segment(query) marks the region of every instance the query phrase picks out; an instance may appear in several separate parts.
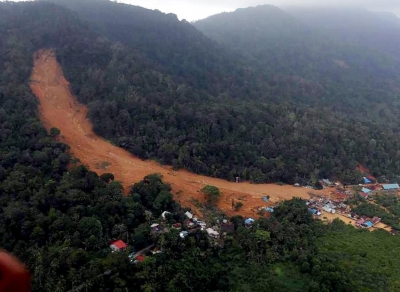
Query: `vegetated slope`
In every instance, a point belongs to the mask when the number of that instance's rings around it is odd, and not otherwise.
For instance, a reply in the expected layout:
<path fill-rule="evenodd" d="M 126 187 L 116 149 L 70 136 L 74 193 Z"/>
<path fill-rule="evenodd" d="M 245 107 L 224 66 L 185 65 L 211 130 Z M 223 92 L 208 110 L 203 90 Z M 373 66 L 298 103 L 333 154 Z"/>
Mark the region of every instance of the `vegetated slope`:
<path fill-rule="evenodd" d="M 400 36 L 400 19 L 395 15 L 391 13 L 376 12 L 372 12 L 365 9 L 357 8 L 323 7 L 287 7 L 283 9 L 292 15 L 303 23 L 311 27 L 317 28 L 322 32 L 326 32 L 336 38 L 340 39 L 348 45 L 356 43 L 364 47 L 376 50 L 390 55 L 398 61 L 400 56 L 398 49 L 400 45 L 399 34 Z M 395 64 L 385 64 L 390 68 L 395 69 Z"/>
<path fill-rule="evenodd" d="M 77 52 L 92 49 L 96 41 L 84 33 L 79 20 L 63 9 L 48 5 L 38 7 L 36 3 L 1 3 L 0 8 L 0 162 L 0 246 L 20 258 L 29 268 L 32 274 L 32 291 L 71 291 L 83 289 L 87 291 L 112 291 L 125 290 L 182 291 L 191 288 L 195 291 L 311 291 L 398 291 L 399 258 L 393 256 L 400 245 L 399 237 L 383 232 L 368 233 L 338 224 L 322 226 L 312 219 L 303 201 L 296 200 L 282 204 L 269 219 L 263 220 L 250 229 L 244 228 L 241 218 L 234 219 L 236 232 L 233 236 L 228 236 L 222 248 L 211 244 L 206 234 L 201 232 L 183 241 L 176 230 L 156 236 L 150 235 L 148 209 L 156 219 L 165 209 L 174 214 L 166 223 L 184 222 L 183 210 L 173 202 L 169 187 L 156 176 L 151 176 L 134 186 L 130 196 L 124 198 L 121 185 L 116 182 L 106 182 L 82 166 L 66 169 L 69 162 L 68 146 L 53 139 L 40 124 L 37 113 L 37 103 L 28 85 L 33 62 L 32 55 L 37 46 L 57 46 L 64 40 L 86 41 Z M 153 243 L 161 247 L 164 253 L 150 256 L 143 264 L 134 265 L 129 262 L 128 252 L 110 253 L 108 246 L 112 238 L 123 238 L 131 248 L 138 250 Z M 101 48 L 108 47 L 103 39 Z"/>
<path fill-rule="evenodd" d="M 252 72 L 240 60 L 205 36 L 186 21 L 179 21 L 175 14 L 166 14 L 136 6 L 104 0 L 48 0 L 52 2 L 67 7 L 77 13 L 82 20 L 86 21 L 98 32 L 111 40 L 122 44 L 141 52 L 146 58 L 157 64 L 159 70 L 164 74 L 170 75 L 175 82 L 184 83 L 192 87 L 197 91 L 204 90 L 206 94 L 211 94 L 215 96 L 222 94 L 241 99 L 250 97 L 248 93 L 251 90 L 255 96 L 266 95 L 266 92 L 261 90 L 252 76 Z"/>
<path fill-rule="evenodd" d="M 105 184 L 95 174 L 82 168 L 66 170 L 69 162 L 68 146 L 52 139 L 47 133 L 37 116 L 37 102 L 29 87 L 29 79 L 33 63 L 31 50 L 41 37 L 40 18 L 43 14 L 36 10 L 31 3 L 18 4 L 1 2 L 0 7 L 0 196 L 0 247 L 11 252 L 27 265 L 32 275 L 32 291 L 67 291 L 103 273 L 109 268 L 102 254 L 110 239 L 119 234 L 113 234 L 114 226 L 123 224 L 131 229 L 145 222 L 144 207 L 136 205 L 134 221 L 132 207 L 129 212 L 126 208 L 128 200 L 123 197 L 122 187 L 118 183 Z M 35 14 L 37 26 L 36 35 L 29 35 L 25 21 L 20 18 L 16 22 L 10 21 L 17 14 L 23 16 Z M 119 286 L 109 279 L 97 278 L 94 291 L 99 291 L 106 286 L 112 289 Z M 50 11 L 62 19 L 55 6 Z M 47 28 L 48 36 L 54 37 Z M 90 289 L 91 285 L 86 283 L 86 289 Z"/>
<path fill-rule="evenodd" d="M 276 204 L 283 200 L 288 200 L 295 196 L 304 199 L 309 199 L 309 189 L 290 186 L 251 184 L 247 182 L 235 183 L 213 178 L 206 177 L 183 171 L 174 171 L 169 167 L 161 166 L 154 162 L 141 160 L 124 150 L 97 136 L 93 131 L 92 126 L 87 116 L 87 108 L 77 102 L 70 90 L 69 83 L 65 80 L 62 70 L 57 62 L 54 51 L 49 50 L 40 50 L 35 55 L 35 61 L 31 79 L 31 87 L 40 102 L 40 116 L 48 131 L 54 126 L 61 130 L 61 139 L 70 146 L 70 151 L 80 162 L 99 175 L 107 173 L 113 173 L 116 180 L 120 181 L 128 194 L 132 184 L 141 180 L 144 176 L 154 173 L 158 173 L 164 176 L 164 181 L 171 183 L 174 199 L 184 207 L 189 207 L 200 215 L 197 204 L 205 202 L 205 196 L 200 191 L 206 185 L 212 185 L 218 187 L 222 192 L 216 204 L 219 209 L 230 216 L 238 215 L 255 217 L 259 208 L 267 206 L 260 198 L 266 195 L 270 196 L 270 204 Z M 314 194 L 329 196 L 332 188 L 319 191 L 312 190 Z M 232 208 L 232 201 L 240 202 L 244 205 L 238 212 Z M 331 216 L 343 220 L 343 216 Z"/>
<path fill-rule="evenodd" d="M 357 124 L 357 119 L 347 119 L 318 107 L 300 107 L 290 102 L 295 96 L 308 96 L 308 88 L 313 88 L 309 82 L 298 79 L 299 83 L 292 83 L 293 79 L 280 75 L 268 85 L 268 91 L 274 98 L 267 102 L 264 97 L 255 98 L 253 91 L 242 99 L 231 98 L 229 94 L 215 95 L 184 83 L 177 83 L 174 77 L 169 75 L 142 52 L 130 47 L 110 42 L 85 24 L 71 11 L 49 3 L 4 3 L 3 25 L 16 40 L 16 45 L 21 46 L 31 55 L 37 49 L 49 47 L 56 49 L 56 54 L 80 102 L 88 105 L 89 113 L 95 132 L 143 158 L 157 159 L 162 163 L 210 176 L 225 178 L 233 181 L 235 177 L 256 182 L 308 182 L 322 176 L 337 177 L 346 182 L 358 182 L 359 176 L 354 171 L 357 162 L 367 165 L 378 175 L 390 175 L 396 173 L 398 166 L 396 162 L 398 139 L 389 129 L 383 129 L 371 123 Z"/>
<path fill-rule="evenodd" d="M 78 19 L 71 17 L 71 24 L 58 25 L 58 20 L 69 19 L 68 12 L 53 6 L 38 6 L 32 3 L 0 3 L 0 126 L 0 246 L 18 257 L 27 265 L 32 274 L 33 291 L 67 291 L 83 289 L 89 291 L 145 290 L 150 288 L 154 291 L 185 291 L 189 287 L 196 291 L 392 291 L 398 291 L 399 258 L 393 256 L 400 245 L 398 237 L 385 232 L 364 232 L 338 223 L 322 226 L 312 219 L 304 202 L 296 200 L 282 204 L 270 218 L 259 222 L 251 229 L 244 228 L 241 218 L 233 219 L 236 233 L 226 238 L 223 247 L 216 247 L 202 231 L 184 241 L 175 230 L 154 236 L 150 234 L 148 209 L 156 219 L 165 209 L 174 214 L 166 224 L 185 221 L 184 211 L 172 201 L 169 187 L 156 176 L 151 176 L 134 186 L 130 197 L 123 196 L 121 185 L 115 182 L 106 182 L 82 166 L 66 169 L 69 162 L 68 146 L 50 137 L 41 125 L 37 115 L 37 103 L 28 86 L 31 71 L 33 50 L 40 45 L 49 46 L 49 22 L 53 29 L 52 41 L 75 37 L 74 33 L 81 29 Z M 134 251 L 154 243 L 163 249 L 163 254 L 152 255 L 142 264 L 132 265 L 127 256 L 130 251 L 112 254 L 107 246 L 112 238 L 123 238 Z M 88 39 L 88 43 L 81 47 L 81 51 L 91 49 L 96 40 Z M 82 34 L 75 41 L 85 40 L 89 36 Z M 70 33 L 61 35 L 56 30 Z M 31 17 L 36 21 L 26 21 Z M 30 33 L 33 28 L 36 34 Z"/>
<path fill-rule="evenodd" d="M 323 20 L 313 21 L 308 19 L 308 14 L 300 19 L 295 18 L 298 14 L 290 14 L 272 6 L 260 6 L 244 9 L 239 9 L 235 12 L 218 14 L 197 22 L 193 24 L 205 34 L 229 48 L 234 48 L 236 52 L 249 57 L 269 74 L 278 73 L 289 75 L 295 80 L 301 78 L 310 83 L 312 91 L 317 85 L 321 88 L 317 97 L 314 92 L 308 90 L 309 96 L 303 102 L 324 106 L 346 114 L 356 114 L 359 119 L 372 120 L 377 123 L 385 123 L 391 125 L 398 132 L 399 126 L 395 118 L 399 112 L 398 98 L 400 93 L 393 85 L 393 80 L 397 80 L 400 75 L 399 65 L 400 59 L 392 54 L 388 56 L 387 51 L 374 44 L 377 40 L 376 35 L 380 33 L 388 37 L 384 20 L 374 19 L 383 25 L 376 25 L 373 32 L 370 28 L 373 24 L 366 26 L 358 25 L 356 30 L 354 23 L 341 20 L 359 16 L 358 10 L 353 10 L 326 9 L 324 15 L 333 14 L 323 19 L 327 21 L 322 25 Z M 392 35 L 400 34 L 400 26 L 392 24 L 390 29 Z M 338 33 L 334 28 L 328 29 L 334 20 L 338 24 L 335 29 L 343 33 Z M 318 14 L 318 10 L 314 14 L 314 19 Z M 391 46 L 385 43 L 386 48 Z"/>
<path fill-rule="evenodd" d="M 85 40 L 57 47 L 57 56 L 79 101 L 88 105 L 90 118 L 93 123 L 95 132 L 143 158 L 157 159 L 162 163 L 204 174 L 233 180 L 237 176 L 257 182 L 283 181 L 292 183 L 298 181 L 306 183 L 312 178 L 323 176 L 337 177 L 347 182 L 357 182 L 359 177 L 354 171 L 357 162 L 371 166 L 376 175 L 391 175 L 397 171 L 393 152 L 398 138 L 389 131 L 370 123 L 357 124 L 358 119 L 345 118 L 340 114 L 333 114 L 322 100 L 326 99 L 325 92 L 336 92 L 316 82 L 299 77 L 272 73 L 266 77 L 257 70 L 249 67 L 248 71 L 256 77 L 250 79 L 255 86 L 244 86 L 242 80 L 249 82 L 248 76 L 231 78 L 235 71 L 225 76 L 225 66 L 231 68 L 218 47 L 214 52 L 208 39 L 201 37 L 194 53 L 207 64 L 216 63 L 221 70 L 216 81 L 219 85 L 210 89 L 200 86 L 185 78 L 177 79 L 176 74 L 168 69 L 173 64 L 163 63 L 159 59 L 168 59 L 175 48 L 174 42 L 182 35 L 185 42 L 176 48 L 185 64 L 192 65 L 185 48 L 194 41 L 188 36 L 189 24 L 180 22 L 175 18 L 140 8 L 104 1 L 91 11 L 94 1 L 79 4 L 71 6 L 102 34 L 109 18 L 119 25 L 125 24 L 125 35 L 118 39 L 127 46 L 94 46 Z M 225 88 L 226 80 L 235 81 L 228 91 L 214 95 L 218 88 Z M 172 23 L 180 35 L 164 30 L 166 20 Z M 245 88 L 240 93 L 240 98 L 232 98 L 231 93 L 234 87 Z M 201 74 L 207 74 L 207 67 L 195 63 Z M 156 48 L 160 54 L 157 58 L 148 53 Z M 121 6 L 133 16 L 126 21 L 126 13 L 121 11 Z M 140 40 L 134 38 L 130 31 L 141 36 Z M 212 51 L 212 58 L 202 53 Z M 356 103 L 360 110 L 366 107 Z M 343 107 L 339 101 L 333 105 Z M 215 56 L 222 60 L 215 63 Z M 104 33 L 111 38 L 112 32 Z M 314 107 L 309 104 L 321 104 Z"/>
<path fill-rule="evenodd" d="M 290 199 L 294 196 L 305 198 L 309 197 L 307 189 L 288 186 L 250 184 L 246 182 L 240 184 L 202 176 L 184 171 L 174 171 L 169 167 L 163 167 L 152 161 L 143 161 L 124 150 L 99 137 L 93 132 L 91 124 L 87 117 L 87 110 L 85 106 L 79 104 L 70 92 L 69 82 L 65 80 L 62 70 L 56 60 L 54 51 L 49 50 L 40 50 L 35 55 L 35 64 L 31 78 L 31 87 L 40 102 L 40 117 L 49 131 L 53 126 L 61 130 L 61 136 L 63 141 L 70 146 L 71 153 L 83 164 L 100 175 L 104 173 L 113 173 L 116 179 L 121 182 L 127 192 L 133 184 L 149 174 L 156 173 L 162 174 L 166 182 L 171 183 L 174 193 L 174 198 L 184 206 L 195 209 L 194 200 L 204 202 L 204 196 L 199 191 L 206 185 L 213 185 L 221 189 L 222 195 L 217 207 L 229 214 L 238 214 L 232 210 L 232 199 L 243 198 L 244 206 L 239 214 L 255 216 L 252 210 L 263 205 L 261 197 L 266 194 L 270 195 L 272 202 L 278 202 L 285 199 Z"/>
<path fill-rule="evenodd" d="M 372 45 L 373 37 L 369 38 L 371 45 L 367 46 L 358 40 L 343 39 L 329 29 L 325 30 L 320 26 L 315 27 L 296 18 L 292 15 L 272 6 L 260 6 L 251 8 L 241 9 L 231 13 L 222 13 L 194 23 L 196 27 L 210 37 L 229 48 L 234 48 L 236 52 L 253 60 L 253 66 L 256 66 L 268 76 L 275 74 L 270 83 L 279 84 L 281 89 L 289 87 L 284 82 L 296 81 L 295 87 L 302 83 L 305 87 L 298 92 L 303 92 L 303 98 L 296 98 L 296 94 L 291 96 L 291 100 L 301 104 L 310 104 L 319 109 L 323 108 L 332 110 L 335 116 L 339 113 L 344 122 L 350 119 L 368 128 L 375 127 L 392 131 L 398 136 L 399 128 L 398 118 L 399 106 L 398 102 L 399 92 L 396 85 L 396 80 L 400 77 L 399 64 L 399 58 L 392 54 L 387 54 L 385 50 Z M 369 155 L 364 160 L 374 173 L 378 174 L 387 162 L 377 161 Z M 391 31 L 399 33 L 400 29 L 394 30 L 397 26 L 393 23 Z M 394 148 L 389 147 L 386 151 L 394 153 Z M 350 22 L 344 22 L 349 25 L 348 30 L 353 30 Z M 369 136 L 379 142 L 374 135 Z M 277 73 L 285 74 L 284 78 Z M 358 140 L 355 134 L 352 139 Z M 342 24 L 341 28 L 344 32 L 345 28 Z M 379 30 L 385 35 L 384 29 Z M 367 28 L 364 35 L 369 33 Z M 342 18 L 338 17 L 337 22 Z"/>

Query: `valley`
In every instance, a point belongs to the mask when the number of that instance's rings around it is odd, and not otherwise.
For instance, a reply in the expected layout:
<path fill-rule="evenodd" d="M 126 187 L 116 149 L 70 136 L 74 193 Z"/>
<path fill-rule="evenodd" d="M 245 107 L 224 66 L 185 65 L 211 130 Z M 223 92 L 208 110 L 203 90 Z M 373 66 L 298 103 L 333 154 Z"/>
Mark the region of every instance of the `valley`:
<path fill-rule="evenodd" d="M 400 260 L 396 256 L 400 251 L 400 155 L 399 92 L 394 85 L 400 83 L 398 44 L 400 24 L 399 18 L 359 9 L 283 9 L 268 5 L 238 9 L 193 22 L 186 21 L 173 14 L 108 0 L 37 0 L 24 2 L 0 1 L 0 195 L 0 247 L 25 264 L 31 275 L 32 291 L 291 291 L 400 291 Z"/>
<path fill-rule="evenodd" d="M 87 117 L 87 108 L 78 102 L 71 92 L 69 83 L 65 78 L 61 66 L 58 64 L 54 50 L 39 50 L 34 57 L 34 67 L 31 78 L 31 88 L 40 103 L 40 117 L 43 123 L 48 130 L 56 126 L 61 132 L 61 140 L 71 147 L 70 151 L 83 164 L 100 175 L 104 173 L 113 173 L 116 179 L 122 183 L 127 194 L 132 184 L 141 180 L 145 176 L 152 173 L 161 173 L 165 181 L 171 184 L 175 200 L 184 206 L 197 210 L 196 202 L 204 202 L 204 195 L 199 191 L 206 185 L 212 185 L 221 189 L 222 195 L 217 207 L 229 215 L 254 216 L 257 207 L 266 207 L 260 197 L 267 195 L 271 197 L 269 204 L 274 204 L 280 201 L 297 197 L 308 199 L 309 189 L 290 186 L 281 186 L 274 184 L 252 184 L 248 182 L 235 183 L 195 174 L 184 170 L 174 171 L 171 167 L 160 165 L 153 161 L 145 161 L 140 159 L 123 149 L 114 145 L 98 136 L 93 131 L 92 125 Z M 243 202 L 243 206 L 239 213 L 232 210 L 232 199 Z M 312 192 L 323 195 L 327 194 L 327 190 Z"/>

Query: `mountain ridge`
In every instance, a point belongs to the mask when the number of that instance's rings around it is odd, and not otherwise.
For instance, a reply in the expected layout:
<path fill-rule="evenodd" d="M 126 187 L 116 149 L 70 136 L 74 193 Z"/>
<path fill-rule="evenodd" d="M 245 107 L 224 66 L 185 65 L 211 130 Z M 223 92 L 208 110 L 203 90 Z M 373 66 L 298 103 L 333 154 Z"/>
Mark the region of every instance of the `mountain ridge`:
<path fill-rule="evenodd" d="M 341 58 L 336 63 L 330 58 L 312 55 L 327 44 L 316 43 L 314 51 L 284 56 L 300 50 L 291 48 L 287 53 L 283 49 L 270 50 L 279 56 L 280 65 L 272 58 L 267 60 L 277 67 L 251 63 L 247 58 L 231 58 L 236 54 L 204 36 L 192 26 L 174 19 L 172 24 L 178 28 L 168 35 L 169 29 L 154 27 L 151 17 L 148 24 L 132 19 L 125 28 L 128 32 L 144 26 L 142 38 L 150 31 L 153 37 L 135 46 L 138 41 L 128 34 L 119 36 L 125 43 L 116 42 L 105 32 L 75 11 L 52 4 L 40 2 L 24 4 L 3 4 L 16 10 L 15 14 L 9 13 L 2 18 L 4 25 L 22 26 L 25 32 L 17 31 L 12 33 L 29 56 L 36 49 L 49 47 L 54 49 L 75 94 L 80 102 L 88 106 L 90 119 L 97 134 L 128 150 L 143 159 L 153 159 L 161 163 L 206 175 L 234 181 L 236 177 L 258 183 L 278 181 L 307 184 L 320 176 L 340 179 L 346 182 L 357 182 L 361 175 L 355 170 L 358 163 L 368 166 L 376 176 L 394 177 L 399 167 L 396 163 L 399 127 L 397 123 L 385 124 L 396 112 L 396 105 L 389 103 L 393 98 L 387 90 L 379 93 L 382 100 L 379 104 L 364 77 L 373 78 L 367 74 L 361 76 L 353 75 L 351 69 L 344 68 Z M 343 88 L 325 80 L 324 74 L 307 76 L 316 71 L 308 57 L 329 62 L 329 74 L 347 86 Z M 196 32 L 194 37 L 184 38 L 184 44 L 196 41 L 198 35 L 201 42 L 189 47 L 177 48 L 177 59 L 171 63 L 165 58 L 174 52 L 177 35 L 184 36 L 192 31 Z M 112 12 L 121 10 L 119 4 L 104 2 L 108 5 L 95 7 L 104 14 L 111 14 L 115 30 L 119 26 L 118 15 Z M 36 19 L 34 14 L 20 14 L 25 10 L 32 9 L 42 19 Z M 160 45 L 146 52 L 147 45 L 155 43 Z M 190 68 L 181 77 L 177 68 Z M 380 105 L 376 108 L 363 106 L 367 102 Z M 155 23 L 169 22 L 169 18 L 164 16 Z M 192 63 L 191 58 L 200 56 L 202 60 Z M 161 57 L 171 66 L 158 62 Z M 213 70 L 208 71 L 204 64 L 209 64 Z M 308 48 L 306 43 L 302 42 L 302 48 Z M 191 51 L 189 57 L 182 52 Z M 308 38 L 319 40 L 319 36 Z M 308 64 L 304 70 L 301 64 Z M 214 46 L 219 49 L 211 51 Z"/>
<path fill-rule="evenodd" d="M 140 43 L 140 49 L 127 34 L 125 43 L 119 42 L 72 10 L 55 4 L 34 2 L 0 2 L 0 247 L 23 261 L 32 275 L 32 292 L 73 291 L 247 291 L 399 291 L 400 261 L 394 252 L 400 247 L 400 200 L 391 194 L 376 197 L 372 204 L 356 193 L 346 204 L 359 216 L 379 217 L 392 227 L 392 232 L 359 230 L 338 220 L 324 223 L 314 219 L 306 202 L 298 198 L 276 204 L 274 192 L 283 193 L 285 199 L 301 193 L 308 199 L 310 189 L 276 183 L 267 189 L 257 183 L 270 181 L 316 185 L 320 178 L 338 179 L 345 183 L 359 184 L 363 174 L 353 171 L 371 172 L 381 181 L 398 181 L 400 154 L 400 139 L 393 127 L 375 122 L 366 110 L 364 118 L 322 106 L 328 90 L 336 89 L 299 76 L 259 72 L 246 58 L 230 59 L 234 53 L 203 36 L 196 45 L 175 49 L 205 58 L 194 63 L 189 56 L 178 54 L 181 65 L 165 59 L 164 65 L 156 60 L 169 55 L 180 40 L 164 42 L 168 37 L 177 38 L 186 29 L 174 20 L 175 31 L 171 33 L 151 23 L 143 30 L 152 34 L 151 39 Z M 189 188 L 178 194 L 171 193 L 174 187 L 164 183 L 160 174 L 148 175 L 129 188 L 128 184 L 141 176 L 134 168 L 142 166 L 146 171 L 166 169 L 163 173 L 170 182 L 178 181 Z M 199 182 L 178 180 L 188 170 L 226 179 L 204 178 Z M 109 154 L 115 167 L 120 169 L 118 159 L 129 165 L 128 170 L 119 169 L 115 176 L 107 171 Z M 38 102 L 33 93 L 38 94 L 51 120 L 41 124 Z M 116 146 L 121 146 L 144 159 L 152 159 L 171 166 L 160 166 L 157 162 L 123 159 L 132 156 Z M 39 49 L 52 53 L 48 60 L 42 55 L 32 72 L 33 54 Z M 87 145 L 77 139 L 69 146 L 61 142 L 65 138 L 79 135 L 86 140 L 97 139 Z M 106 139 L 103 155 L 93 155 L 92 147 L 100 146 L 99 139 Z M 86 157 L 80 162 L 70 155 L 81 146 Z M 173 200 L 174 196 L 190 202 L 193 209 L 184 208 Z M 106 7 L 111 19 L 118 25 L 115 5 Z M 210 68 L 222 67 L 215 76 L 201 63 L 214 61 Z M 172 64 L 193 73 L 179 76 Z M 159 43 L 156 51 L 144 49 L 149 43 Z M 200 76 L 205 76 L 216 84 L 201 84 Z M 218 210 L 221 205 L 234 216 L 230 218 Z M 70 99 L 72 90 L 85 107 Z M 122 173 L 125 182 L 125 197 L 119 178 Z M 63 80 L 58 60 L 70 82 Z M 83 163 L 98 170 L 101 176 L 86 168 Z M 325 189 L 320 192 L 331 200 L 333 196 Z M 248 75 L 230 69 L 243 67 Z M 362 101 L 367 98 L 352 86 Z M 235 183 L 237 176 L 250 183 Z M 88 131 L 89 120 L 97 132 Z M 335 214 L 355 223 L 356 219 Z M 231 193 L 224 190 L 227 185 L 233 188 Z M 264 216 L 255 221 L 248 217 Z M 139 27 L 134 23 L 124 29 Z M 189 45 L 194 39 L 184 37 Z M 0 276 L 0 286 L 7 280 Z M 281 64 L 290 69 L 291 62 Z M 157 23 L 169 20 L 163 16 Z M 372 101 L 380 97 L 370 96 Z"/>

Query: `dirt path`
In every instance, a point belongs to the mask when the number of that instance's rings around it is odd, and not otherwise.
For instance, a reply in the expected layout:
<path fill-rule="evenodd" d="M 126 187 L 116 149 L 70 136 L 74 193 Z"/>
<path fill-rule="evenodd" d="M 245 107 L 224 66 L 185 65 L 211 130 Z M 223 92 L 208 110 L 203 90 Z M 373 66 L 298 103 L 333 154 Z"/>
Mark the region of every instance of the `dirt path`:
<path fill-rule="evenodd" d="M 71 147 L 72 154 L 91 170 L 101 174 L 107 172 L 114 173 L 116 180 L 121 181 L 126 191 L 134 183 L 140 181 L 146 175 L 153 173 L 159 173 L 163 175 L 165 181 L 171 184 L 173 190 L 174 198 L 183 205 L 197 210 L 195 200 L 203 202 L 204 198 L 199 190 L 208 184 L 220 188 L 222 195 L 218 207 L 229 215 L 240 214 L 232 210 L 231 203 L 232 199 L 243 202 L 243 206 L 239 213 L 244 216 L 255 216 L 253 210 L 267 205 L 260 198 L 264 195 L 271 195 L 271 204 L 286 199 L 290 199 L 294 196 L 309 199 L 309 189 L 271 184 L 257 185 L 246 182 L 240 183 L 229 182 L 219 179 L 198 175 L 183 170 L 173 171 L 170 167 L 158 165 L 155 161 L 143 161 L 121 148 L 115 146 L 99 137 L 93 132 L 91 124 L 87 117 L 87 108 L 79 103 L 70 91 L 69 82 L 65 79 L 61 68 L 56 59 L 55 52 L 48 50 L 40 50 L 34 56 L 34 66 L 31 78 L 31 89 L 40 102 L 40 116 L 46 128 L 56 127 L 61 130 L 61 140 Z M 314 193 L 323 195 L 324 191 L 314 191 Z"/>

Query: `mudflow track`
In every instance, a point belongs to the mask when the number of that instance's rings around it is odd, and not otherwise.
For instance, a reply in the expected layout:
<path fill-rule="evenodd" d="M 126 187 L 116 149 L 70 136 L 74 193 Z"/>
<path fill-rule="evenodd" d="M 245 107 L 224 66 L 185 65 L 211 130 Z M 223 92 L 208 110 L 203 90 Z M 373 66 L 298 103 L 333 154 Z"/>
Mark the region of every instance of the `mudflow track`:
<path fill-rule="evenodd" d="M 152 173 L 161 173 L 165 181 L 171 184 L 175 200 L 187 207 L 191 207 L 194 211 L 198 211 L 193 201 L 203 202 L 205 198 L 200 191 L 207 184 L 216 186 L 221 190 L 222 194 L 218 204 L 219 209 L 230 215 L 239 214 L 245 216 L 255 216 L 254 209 L 267 206 L 260 198 L 264 195 L 270 195 L 271 199 L 270 205 L 285 199 L 290 199 L 294 196 L 305 198 L 309 198 L 308 189 L 289 186 L 280 186 L 273 184 L 256 185 L 247 182 L 235 183 L 199 175 L 182 170 L 174 171 L 169 166 L 162 166 L 153 161 L 144 161 L 134 156 L 125 150 L 113 145 L 95 134 L 87 115 L 88 109 L 78 102 L 71 92 L 69 83 L 65 78 L 61 67 L 57 62 L 55 52 L 51 50 L 41 50 L 34 54 L 34 66 L 31 77 L 31 88 L 40 103 L 39 110 L 41 119 L 47 129 L 55 127 L 61 130 L 61 140 L 70 146 L 72 154 L 91 170 L 99 174 L 110 172 L 114 174 L 116 179 L 122 183 L 126 192 L 132 184 L 141 180 L 145 176 Z M 243 202 L 243 208 L 238 212 L 232 210 L 232 199 Z"/>

